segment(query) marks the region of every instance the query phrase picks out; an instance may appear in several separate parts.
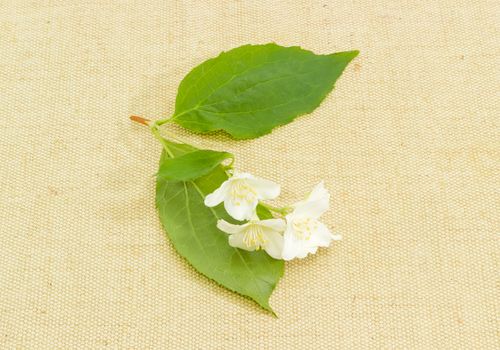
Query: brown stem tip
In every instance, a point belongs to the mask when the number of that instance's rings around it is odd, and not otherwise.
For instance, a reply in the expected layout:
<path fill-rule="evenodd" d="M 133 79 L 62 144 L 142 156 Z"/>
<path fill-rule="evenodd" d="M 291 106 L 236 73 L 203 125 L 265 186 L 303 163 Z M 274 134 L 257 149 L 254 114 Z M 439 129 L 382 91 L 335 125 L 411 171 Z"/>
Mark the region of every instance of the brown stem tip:
<path fill-rule="evenodd" d="M 142 117 L 133 115 L 134 116 L 130 116 L 130 119 L 135 122 L 148 126 L 150 121 L 151 120 Z"/>

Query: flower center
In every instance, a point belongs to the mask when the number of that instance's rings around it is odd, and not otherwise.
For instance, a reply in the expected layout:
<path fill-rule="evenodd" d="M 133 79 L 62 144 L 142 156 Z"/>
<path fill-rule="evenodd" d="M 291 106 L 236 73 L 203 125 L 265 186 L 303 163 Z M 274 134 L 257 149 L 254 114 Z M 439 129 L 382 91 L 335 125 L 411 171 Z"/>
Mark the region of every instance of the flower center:
<path fill-rule="evenodd" d="M 307 217 L 309 218 L 303 218 L 295 219 L 292 224 L 294 234 L 298 239 L 305 240 L 309 240 L 313 232 L 318 229 L 318 224 L 317 220 Z"/>
<path fill-rule="evenodd" d="M 264 245 L 268 242 L 267 241 L 264 236 L 264 232 L 261 226 L 256 224 L 250 224 L 246 230 L 244 236 L 243 241 L 246 246 L 250 248 L 255 246 L 256 250 L 258 250 Z"/>
<path fill-rule="evenodd" d="M 240 205 L 243 203 L 247 204 L 251 204 L 255 202 L 257 195 L 256 191 L 250 186 L 248 184 L 245 180 L 234 180 L 230 189 L 230 194 L 233 201 L 235 205 Z"/>

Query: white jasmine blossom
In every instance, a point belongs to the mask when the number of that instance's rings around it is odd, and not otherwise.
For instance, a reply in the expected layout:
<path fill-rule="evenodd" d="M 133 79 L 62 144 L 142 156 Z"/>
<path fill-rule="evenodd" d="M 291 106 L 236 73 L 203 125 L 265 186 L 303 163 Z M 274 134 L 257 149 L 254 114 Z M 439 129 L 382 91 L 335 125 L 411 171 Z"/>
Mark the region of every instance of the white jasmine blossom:
<path fill-rule="evenodd" d="M 229 234 L 229 245 L 233 247 L 249 251 L 253 251 L 263 249 L 272 257 L 276 259 L 281 259 L 281 255 L 283 247 L 283 236 L 282 234 L 286 227 L 285 221 L 282 219 L 277 219 L 259 220 L 255 217 L 247 223 L 240 225 L 231 224 L 223 220 L 218 220 L 217 226 L 220 230 Z"/>
<path fill-rule="evenodd" d="M 227 180 L 216 190 L 212 193 L 206 196 L 205 201 L 205 205 L 209 207 L 213 207 L 223 202 L 226 210 L 235 220 L 250 220 L 255 214 L 256 207 L 258 204 L 259 200 L 266 200 L 278 197 L 280 190 L 280 185 L 268 180 L 257 178 L 250 174 L 246 173 L 236 173 Z"/>
<path fill-rule="evenodd" d="M 285 260 L 290 260 L 296 258 L 303 258 L 310 254 L 316 253 L 318 247 L 325 247 L 329 246 L 332 240 L 341 240 L 341 235 L 333 235 L 327 227 L 317 219 L 329 208 L 329 200 L 330 196 L 328 192 L 325 188 L 323 182 L 319 182 L 306 199 L 293 205 L 294 211 L 286 216 L 287 226 L 284 234 L 284 238 L 282 258 Z"/>

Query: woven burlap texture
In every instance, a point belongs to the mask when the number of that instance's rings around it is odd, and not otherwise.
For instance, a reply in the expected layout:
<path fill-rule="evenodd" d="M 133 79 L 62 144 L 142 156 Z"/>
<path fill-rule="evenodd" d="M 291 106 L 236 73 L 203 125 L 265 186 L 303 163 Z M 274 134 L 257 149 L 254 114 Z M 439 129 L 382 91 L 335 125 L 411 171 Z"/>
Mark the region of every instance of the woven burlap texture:
<path fill-rule="evenodd" d="M 500 349 L 500 198 L 499 61 L 500 2 L 484 0 L 203 1 L 1 0 L 0 5 L 0 349 Z M 248 300 L 227 291 L 195 272 L 175 251 L 160 226 L 154 204 L 154 177 L 161 148 L 146 128 L 129 122 L 131 113 L 153 119 L 172 115 L 178 83 L 191 68 L 222 51 L 247 43 L 269 43 L 301 46 L 320 54 L 356 49 L 362 51 L 346 70 L 335 89 L 315 112 L 258 139 L 236 142 L 222 135 L 196 137 L 176 127 L 169 130 L 201 146 L 234 152 L 238 168 L 283 184 L 283 203 L 300 199 L 322 178 L 332 193 L 332 205 L 324 221 L 345 239 L 305 260 L 291 262 L 270 301 L 279 317 L 275 319 Z"/>

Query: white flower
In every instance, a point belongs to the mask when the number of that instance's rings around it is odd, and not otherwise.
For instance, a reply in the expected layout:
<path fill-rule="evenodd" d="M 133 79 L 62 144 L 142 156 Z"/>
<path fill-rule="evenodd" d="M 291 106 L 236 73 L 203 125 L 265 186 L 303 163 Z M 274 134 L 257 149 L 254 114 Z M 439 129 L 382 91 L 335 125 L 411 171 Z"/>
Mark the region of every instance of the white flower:
<path fill-rule="evenodd" d="M 230 224 L 224 220 L 218 220 L 217 226 L 220 230 L 229 234 L 229 244 L 233 247 L 249 251 L 264 249 L 270 256 L 276 259 L 281 259 L 281 255 L 283 247 L 283 238 L 282 233 L 286 227 L 285 221 L 282 219 L 275 219 L 261 220 L 261 221 L 254 217 L 254 219 L 245 224 L 239 225 Z"/>
<path fill-rule="evenodd" d="M 282 258 L 285 260 L 290 260 L 296 258 L 305 258 L 309 253 L 313 254 L 317 252 L 318 247 L 328 247 L 332 240 L 341 240 L 341 235 L 333 235 L 325 225 L 317 220 L 329 207 L 329 194 L 321 181 L 312 191 L 306 200 L 297 203 L 293 206 L 294 210 L 292 213 L 286 216 L 287 226 L 284 236 L 284 240 Z"/>
<path fill-rule="evenodd" d="M 278 197 L 280 190 L 280 186 L 272 181 L 257 178 L 250 174 L 246 173 L 236 173 L 227 180 L 216 190 L 212 193 L 206 196 L 205 201 L 205 205 L 209 207 L 213 207 L 223 202 L 226 210 L 235 220 L 250 220 L 255 214 L 256 207 L 258 204 L 259 200 L 266 200 Z"/>

